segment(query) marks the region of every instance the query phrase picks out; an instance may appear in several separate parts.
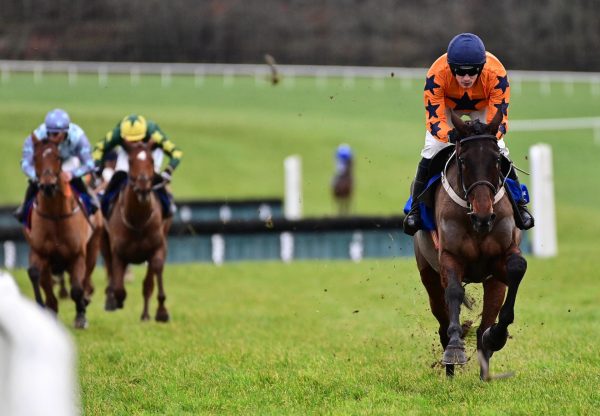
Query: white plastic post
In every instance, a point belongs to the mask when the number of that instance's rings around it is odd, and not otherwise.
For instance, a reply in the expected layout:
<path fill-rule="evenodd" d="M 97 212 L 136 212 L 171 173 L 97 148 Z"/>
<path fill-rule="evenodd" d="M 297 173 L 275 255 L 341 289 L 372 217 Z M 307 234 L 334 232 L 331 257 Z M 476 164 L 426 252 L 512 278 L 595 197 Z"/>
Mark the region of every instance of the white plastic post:
<path fill-rule="evenodd" d="M 535 225 L 533 229 L 532 246 L 533 254 L 540 257 L 552 257 L 558 254 L 557 243 L 556 220 L 555 209 L 552 158 L 552 151 L 550 146 L 546 144 L 536 144 L 530 148 L 529 154 L 530 166 L 532 174 L 532 203 L 533 213 L 535 220 Z"/>
<path fill-rule="evenodd" d="M 75 348 L 69 335 L 56 318 L 36 304 L 21 295 L 12 275 L 0 270 L 0 358 L 2 362 L 0 366 L 0 414 L 15 416 L 61 415 L 68 416 L 80 414 L 75 362 Z"/>
<path fill-rule="evenodd" d="M 284 161 L 285 181 L 284 214 L 286 219 L 293 220 L 300 219 L 302 216 L 302 187 L 301 158 L 297 155 L 288 156 Z"/>

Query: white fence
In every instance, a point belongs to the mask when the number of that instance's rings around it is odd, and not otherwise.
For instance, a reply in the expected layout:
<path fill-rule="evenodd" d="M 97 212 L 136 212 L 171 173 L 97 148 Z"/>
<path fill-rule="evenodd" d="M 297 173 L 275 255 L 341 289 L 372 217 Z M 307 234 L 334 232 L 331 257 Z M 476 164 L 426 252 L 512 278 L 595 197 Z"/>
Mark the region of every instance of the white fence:
<path fill-rule="evenodd" d="M 99 85 L 106 85 L 111 74 L 129 75 L 132 86 L 140 83 L 140 77 L 144 75 L 160 75 L 163 86 L 169 86 L 173 75 L 183 75 L 194 76 L 196 86 L 202 86 L 205 76 L 221 76 L 225 85 L 231 85 L 235 76 L 246 76 L 255 77 L 257 84 L 264 84 L 271 74 L 271 67 L 266 64 L 155 63 L 127 62 L 40 61 L 26 61 L 0 60 L 1 82 L 9 82 L 11 73 L 31 73 L 36 84 L 42 82 L 44 73 L 62 73 L 68 75 L 69 84 L 74 85 L 77 81 L 78 74 L 97 74 Z M 314 77 L 320 85 L 325 85 L 328 77 L 340 77 L 344 79 L 344 85 L 351 88 L 355 78 L 372 78 L 376 87 L 382 87 L 384 79 L 392 77 L 402 79 L 405 85 L 409 85 L 412 79 L 423 80 L 426 74 L 427 68 L 374 67 L 297 65 L 277 65 L 277 71 L 287 86 L 294 86 L 294 77 Z M 547 95 L 551 94 L 552 83 L 561 83 L 566 94 L 574 94 L 574 85 L 584 83 L 589 85 L 590 94 L 600 97 L 600 73 L 587 72 L 529 71 L 510 70 L 511 87 L 514 93 L 521 93 L 521 83 L 525 81 L 539 82 L 540 93 Z"/>

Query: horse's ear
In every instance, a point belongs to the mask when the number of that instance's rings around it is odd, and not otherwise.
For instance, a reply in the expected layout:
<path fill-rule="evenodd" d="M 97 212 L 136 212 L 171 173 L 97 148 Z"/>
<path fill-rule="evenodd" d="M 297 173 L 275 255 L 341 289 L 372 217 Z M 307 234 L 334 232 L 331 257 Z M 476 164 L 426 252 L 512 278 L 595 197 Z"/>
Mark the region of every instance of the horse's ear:
<path fill-rule="evenodd" d="M 152 138 L 147 142 L 149 147 L 149 148 L 152 152 L 154 150 L 158 147 L 158 143 Z"/>
<path fill-rule="evenodd" d="M 464 121 L 452 110 L 451 111 L 451 120 L 454 126 L 458 132 L 461 138 L 463 138 L 467 136 L 467 127 Z"/>
<path fill-rule="evenodd" d="M 502 109 L 498 109 L 494 117 L 490 123 L 488 124 L 486 129 L 489 134 L 494 135 L 497 133 L 501 122 L 503 118 L 503 114 L 501 110 Z"/>
<path fill-rule="evenodd" d="M 36 144 L 40 142 L 40 141 L 37 137 L 35 133 L 33 131 L 31 134 L 31 138 L 34 145 L 38 145 Z"/>

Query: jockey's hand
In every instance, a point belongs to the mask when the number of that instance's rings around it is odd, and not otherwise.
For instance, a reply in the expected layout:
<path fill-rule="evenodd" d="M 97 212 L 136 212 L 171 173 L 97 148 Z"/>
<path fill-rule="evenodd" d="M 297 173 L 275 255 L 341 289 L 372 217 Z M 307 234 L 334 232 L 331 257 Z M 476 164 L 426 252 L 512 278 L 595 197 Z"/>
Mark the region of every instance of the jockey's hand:
<path fill-rule="evenodd" d="M 63 177 L 66 182 L 70 182 L 73 178 L 73 177 L 72 173 L 67 171 L 63 171 L 62 173 L 61 171 L 61 176 Z"/>
<path fill-rule="evenodd" d="M 170 170 L 166 169 L 160 174 L 160 175 L 164 182 L 167 184 L 171 182 L 172 173 Z"/>

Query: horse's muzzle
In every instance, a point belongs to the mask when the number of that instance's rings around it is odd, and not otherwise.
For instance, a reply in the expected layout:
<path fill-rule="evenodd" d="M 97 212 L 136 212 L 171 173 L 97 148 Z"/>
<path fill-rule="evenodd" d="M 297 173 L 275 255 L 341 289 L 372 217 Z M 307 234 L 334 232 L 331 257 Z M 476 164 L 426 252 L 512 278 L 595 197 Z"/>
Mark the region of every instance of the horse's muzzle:
<path fill-rule="evenodd" d="M 490 232 L 494 226 L 494 222 L 496 218 L 496 214 L 492 212 L 492 213 L 485 215 L 479 215 L 474 212 L 468 214 L 471 221 L 473 227 L 476 232 L 484 234 Z"/>
<path fill-rule="evenodd" d="M 44 195 L 48 197 L 52 197 L 55 193 L 57 189 L 57 184 L 55 183 L 40 183 L 39 186 L 40 190 L 44 193 Z"/>

